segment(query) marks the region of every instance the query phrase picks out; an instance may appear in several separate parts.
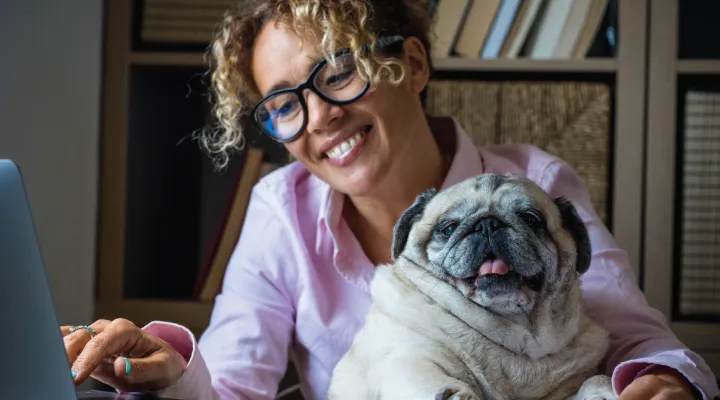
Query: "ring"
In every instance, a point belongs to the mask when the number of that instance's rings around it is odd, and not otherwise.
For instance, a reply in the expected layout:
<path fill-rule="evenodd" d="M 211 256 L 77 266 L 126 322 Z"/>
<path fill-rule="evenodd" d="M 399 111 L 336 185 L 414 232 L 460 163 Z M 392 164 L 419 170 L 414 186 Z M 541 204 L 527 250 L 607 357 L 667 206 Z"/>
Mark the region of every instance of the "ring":
<path fill-rule="evenodd" d="M 69 334 L 81 329 L 85 330 L 90 336 L 92 338 L 96 337 L 97 332 L 91 327 L 87 325 L 83 326 L 74 326 L 69 329 Z"/>

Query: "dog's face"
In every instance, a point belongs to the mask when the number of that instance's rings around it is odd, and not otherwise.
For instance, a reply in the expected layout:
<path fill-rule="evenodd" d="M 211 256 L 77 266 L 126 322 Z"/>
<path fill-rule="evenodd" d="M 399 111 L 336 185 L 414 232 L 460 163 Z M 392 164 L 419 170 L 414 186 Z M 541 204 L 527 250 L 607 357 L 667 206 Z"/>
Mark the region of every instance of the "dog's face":
<path fill-rule="evenodd" d="M 531 313 L 541 294 L 554 292 L 588 269 L 590 261 L 590 244 L 585 226 L 570 202 L 562 198 L 554 199 L 527 178 L 511 175 L 484 174 L 463 181 L 438 193 L 431 189 L 420 195 L 399 219 L 395 227 L 392 258 L 405 257 L 425 268 L 436 276 L 450 283 L 471 300 L 500 314 Z"/>

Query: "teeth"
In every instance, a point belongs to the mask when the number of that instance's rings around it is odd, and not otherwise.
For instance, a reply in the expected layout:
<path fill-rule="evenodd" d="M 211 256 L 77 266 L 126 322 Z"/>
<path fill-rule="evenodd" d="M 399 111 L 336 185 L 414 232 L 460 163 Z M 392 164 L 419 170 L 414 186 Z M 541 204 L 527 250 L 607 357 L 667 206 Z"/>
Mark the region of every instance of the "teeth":
<path fill-rule="evenodd" d="M 326 155 L 330 158 L 340 158 L 346 155 L 349 151 L 353 149 L 360 139 L 364 133 L 363 132 L 359 132 L 354 135 L 326 152 Z"/>

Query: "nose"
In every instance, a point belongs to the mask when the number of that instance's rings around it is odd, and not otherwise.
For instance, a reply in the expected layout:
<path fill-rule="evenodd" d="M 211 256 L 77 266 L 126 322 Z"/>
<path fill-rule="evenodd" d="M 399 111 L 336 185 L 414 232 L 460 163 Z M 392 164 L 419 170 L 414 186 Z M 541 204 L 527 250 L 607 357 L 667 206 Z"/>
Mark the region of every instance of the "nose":
<path fill-rule="evenodd" d="M 327 131 L 333 121 L 337 120 L 343 115 L 344 111 L 342 107 L 337 105 L 331 104 L 325 101 L 316 94 L 310 91 L 307 91 L 306 101 L 307 107 L 307 131 L 311 133 L 321 133 Z"/>
<path fill-rule="evenodd" d="M 490 216 L 491 217 L 486 217 L 480 220 L 475 226 L 475 230 L 479 232 L 485 236 L 489 236 L 496 231 L 504 226 L 501 221 L 494 217 Z"/>

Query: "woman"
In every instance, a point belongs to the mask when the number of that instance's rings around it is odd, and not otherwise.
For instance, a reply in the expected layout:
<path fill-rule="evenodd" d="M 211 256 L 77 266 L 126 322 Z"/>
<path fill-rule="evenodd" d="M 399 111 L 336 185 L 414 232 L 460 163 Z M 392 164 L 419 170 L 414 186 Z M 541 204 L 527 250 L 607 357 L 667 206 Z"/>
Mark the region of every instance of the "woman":
<path fill-rule="evenodd" d="M 427 119 L 419 97 L 431 76 L 428 1 L 298 0 L 256 0 L 253 8 L 227 19 L 213 46 L 215 109 L 220 124 L 214 134 L 203 136 L 203 143 L 224 165 L 226 151 L 242 143 L 239 116 L 249 114 L 266 133 L 279 142 L 299 161 L 262 179 L 253 192 L 243 232 L 229 265 L 221 294 L 217 297 L 211 322 L 197 346 L 188 330 L 172 323 L 156 322 L 140 329 L 128 320 L 97 321 L 88 328 L 66 333 L 65 341 L 77 384 L 91 375 L 123 391 L 159 390 L 162 396 L 193 399 L 272 399 L 291 355 L 300 372 L 306 399 L 324 398 L 333 366 L 347 349 L 361 325 L 370 300 L 368 290 L 374 264 L 389 262 L 393 224 L 418 193 L 429 187 L 444 187 L 483 172 L 511 172 L 527 175 L 553 195 L 563 195 L 575 203 L 591 234 L 593 255 L 590 271 L 584 277 L 584 294 L 589 312 L 611 331 L 613 339 L 605 367 L 622 399 L 691 399 L 693 394 L 707 398 L 717 394 L 715 379 L 705 362 L 675 339 L 659 312 L 648 307 L 634 280 L 626 257 L 596 216 L 582 181 L 567 164 L 531 146 L 492 146 L 477 149 L 453 119 Z"/>

